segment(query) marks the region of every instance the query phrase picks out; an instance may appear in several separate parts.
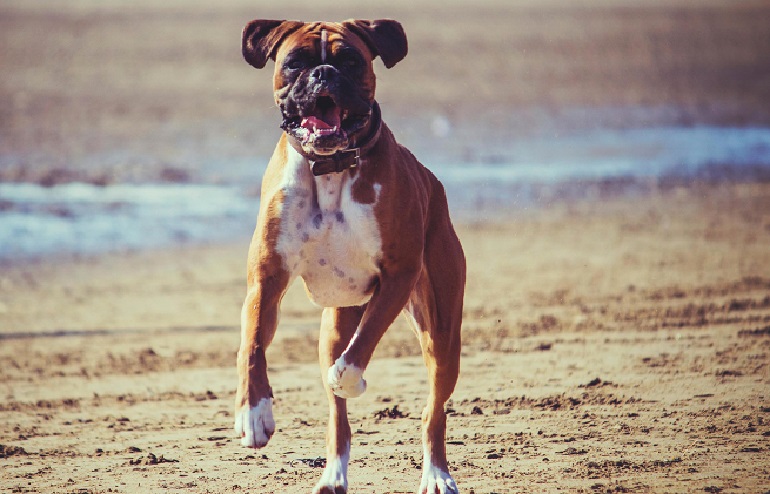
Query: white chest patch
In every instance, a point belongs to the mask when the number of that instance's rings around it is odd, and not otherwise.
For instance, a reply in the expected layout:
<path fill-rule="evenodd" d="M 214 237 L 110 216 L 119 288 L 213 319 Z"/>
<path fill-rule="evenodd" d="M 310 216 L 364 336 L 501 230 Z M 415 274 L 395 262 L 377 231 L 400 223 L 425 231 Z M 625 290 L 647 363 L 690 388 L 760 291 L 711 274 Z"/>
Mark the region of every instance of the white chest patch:
<path fill-rule="evenodd" d="M 292 277 L 301 276 L 312 302 L 325 307 L 340 307 L 364 304 L 369 298 L 371 286 L 379 271 L 378 265 L 381 254 L 381 237 L 374 213 L 374 204 L 359 204 L 351 198 L 351 188 L 354 181 L 348 172 L 335 173 L 314 177 L 306 160 L 289 145 L 289 157 L 281 189 L 284 194 L 284 203 L 281 209 L 282 225 L 277 247 L 283 257 Z M 379 197 L 379 184 L 375 184 L 375 197 Z"/>

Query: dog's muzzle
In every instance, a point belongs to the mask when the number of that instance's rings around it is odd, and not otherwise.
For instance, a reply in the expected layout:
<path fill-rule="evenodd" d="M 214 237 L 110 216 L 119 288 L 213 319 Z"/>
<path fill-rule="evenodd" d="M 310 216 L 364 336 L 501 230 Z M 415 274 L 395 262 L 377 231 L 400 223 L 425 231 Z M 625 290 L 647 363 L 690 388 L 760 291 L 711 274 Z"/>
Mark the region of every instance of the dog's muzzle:
<path fill-rule="evenodd" d="M 298 80 L 288 95 L 281 127 L 296 138 L 305 150 L 320 155 L 327 155 L 346 148 L 350 145 L 351 136 L 366 126 L 371 115 L 371 106 L 363 100 L 358 98 L 335 67 L 325 64 L 314 67 L 303 80 Z"/>

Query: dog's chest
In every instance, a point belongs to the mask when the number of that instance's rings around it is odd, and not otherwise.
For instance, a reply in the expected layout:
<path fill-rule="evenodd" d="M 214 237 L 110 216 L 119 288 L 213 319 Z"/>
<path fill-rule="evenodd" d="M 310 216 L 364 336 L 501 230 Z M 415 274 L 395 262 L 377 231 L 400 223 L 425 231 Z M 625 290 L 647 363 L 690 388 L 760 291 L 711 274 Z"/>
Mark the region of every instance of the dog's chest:
<path fill-rule="evenodd" d="M 348 172 L 330 174 L 319 177 L 315 177 L 303 171 L 289 178 L 283 188 L 284 194 L 281 235 L 278 246 L 292 275 L 302 277 L 311 300 L 325 308 L 365 304 L 370 296 L 372 285 L 379 272 L 378 266 L 381 255 L 381 242 L 380 233 L 374 213 L 374 204 L 361 204 L 352 199 L 351 190 L 353 182 Z M 375 197 L 379 189 L 375 184 Z"/>

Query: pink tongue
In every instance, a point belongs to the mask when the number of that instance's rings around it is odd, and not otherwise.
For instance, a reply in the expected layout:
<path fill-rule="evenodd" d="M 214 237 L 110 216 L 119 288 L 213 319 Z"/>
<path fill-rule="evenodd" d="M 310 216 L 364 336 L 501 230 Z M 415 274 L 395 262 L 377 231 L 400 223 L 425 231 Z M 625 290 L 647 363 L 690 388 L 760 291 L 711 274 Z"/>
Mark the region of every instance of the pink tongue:
<path fill-rule="evenodd" d="M 314 116 L 304 117 L 301 123 L 301 127 L 306 128 L 312 131 L 319 129 L 330 129 L 331 127 L 322 120 Z"/>
<path fill-rule="evenodd" d="M 300 126 L 313 132 L 320 130 L 331 130 L 340 127 L 340 111 L 338 107 L 334 107 L 318 114 L 318 116 L 312 115 L 303 118 Z"/>

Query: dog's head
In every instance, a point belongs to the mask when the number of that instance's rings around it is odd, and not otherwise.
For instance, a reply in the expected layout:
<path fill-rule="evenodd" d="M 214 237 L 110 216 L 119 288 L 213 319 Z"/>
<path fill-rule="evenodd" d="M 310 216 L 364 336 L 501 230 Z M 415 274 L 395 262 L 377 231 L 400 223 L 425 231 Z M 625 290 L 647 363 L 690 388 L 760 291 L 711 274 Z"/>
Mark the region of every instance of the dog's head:
<path fill-rule="evenodd" d="M 341 23 L 258 20 L 247 23 L 242 35 L 242 51 L 247 62 L 257 68 L 263 68 L 269 59 L 275 60 L 274 83 L 274 95 L 283 117 L 282 128 L 297 139 L 305 151 L 319 155 L 329 155 L 353 145 L 366 131 L 371 118 L 375 91 L 375 78 L 372 61 L 379 55 L 388 69 L 404 58 L 407 53 L 407 38 L 400 24 L 392 20 L 349 20 Z"/>

